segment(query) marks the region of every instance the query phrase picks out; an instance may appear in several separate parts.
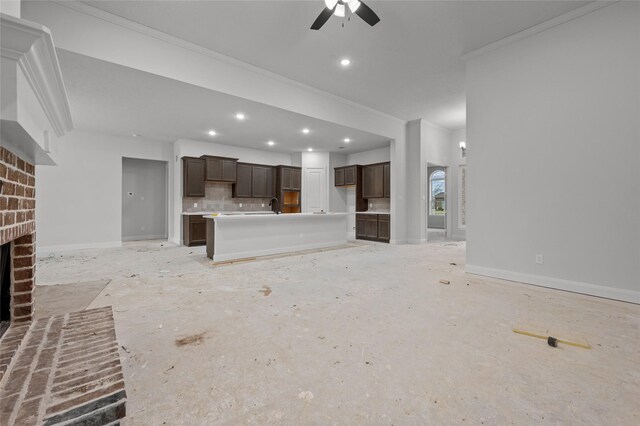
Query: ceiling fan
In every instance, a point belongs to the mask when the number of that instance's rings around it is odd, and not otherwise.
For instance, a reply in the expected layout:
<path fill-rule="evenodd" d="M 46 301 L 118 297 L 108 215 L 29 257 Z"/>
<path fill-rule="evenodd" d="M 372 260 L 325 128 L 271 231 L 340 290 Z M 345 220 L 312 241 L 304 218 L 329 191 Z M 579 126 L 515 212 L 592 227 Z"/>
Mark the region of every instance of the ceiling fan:
<path fill-rule="evenodd" d="M 372 27 L 380 21 L 380 19 L 371 8 L 370 8 L 360 0 L 325 0 L 325 9 L 320 14 L 314 22 L 311 27 L 312 30 L 319 30 L 328 20 L 333 14 L 339 17 L 345 17 L 347 6 L 351 12 L 356 14 Z"/>

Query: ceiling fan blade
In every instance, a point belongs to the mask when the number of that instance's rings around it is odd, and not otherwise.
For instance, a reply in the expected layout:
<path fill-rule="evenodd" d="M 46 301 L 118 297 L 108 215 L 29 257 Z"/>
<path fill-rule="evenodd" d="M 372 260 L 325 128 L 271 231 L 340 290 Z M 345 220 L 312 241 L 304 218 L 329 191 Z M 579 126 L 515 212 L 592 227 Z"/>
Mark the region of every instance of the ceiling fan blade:
<path fill-rule="evenodd" d="M 356 9 L 355 13 L 363 19 L 367 23 L 371 26 L 373 26 L 378 23 L 380 19 L 373 10 L 364 3 L 365 2 L 360 1 L 360 6 Z"/>
<path fill-rule="evenodd" d="M 318 30 L 326 23 L 333 13 L 337 5 L 337 2 L 333 9 L 325 8 L 323 10 L 314 22 L 311 27 L 312 30 Z"/>

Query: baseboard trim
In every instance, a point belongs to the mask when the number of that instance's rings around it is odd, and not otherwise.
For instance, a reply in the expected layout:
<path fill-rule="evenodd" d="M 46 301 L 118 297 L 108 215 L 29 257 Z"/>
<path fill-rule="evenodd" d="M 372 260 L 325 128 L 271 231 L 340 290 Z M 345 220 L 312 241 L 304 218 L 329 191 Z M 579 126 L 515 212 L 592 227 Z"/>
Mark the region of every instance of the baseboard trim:
<path fill-rule="evenodd" d="M 163 240 L 167 239 L 167 238 L 166 234 L 156 234 L 158 235 L 137 236 L 132 236 L 124 237 L 122 238 L 123 242 L 137 241 L 154 240 Z"/>
<path fill-rule="evenodd" d="M 427 243 L 427 239 L 408 239 L 407 242 L 409 244 L 416 245 L 425 244 Z"/>
<path fill-rule="evenodd" d="M 516 284 L 526 284 L 594 296 L 626 302 L 640 304 L 640 291 L 635 291 L 608 287 L 585 283 L 555 278 L 522 273 L 467 264 L 465 268 L 465 272 L 472 274 L 502 279 L 514 282 Z"/>
<path fill-rule="evenodd" d="M 86 249 L 107 248 L 113 248 L 122 247 L 122 241 L 114 241 L 112 242 L 93 243 L 79 244 L 61 245 L 53 246 L 46 246 L 38 247 L 36 244 L 36 256 L 38 257 L 49 256 L 50 254 L 54 254 L 58 252 L 65 252 L 69 251 Z"/>

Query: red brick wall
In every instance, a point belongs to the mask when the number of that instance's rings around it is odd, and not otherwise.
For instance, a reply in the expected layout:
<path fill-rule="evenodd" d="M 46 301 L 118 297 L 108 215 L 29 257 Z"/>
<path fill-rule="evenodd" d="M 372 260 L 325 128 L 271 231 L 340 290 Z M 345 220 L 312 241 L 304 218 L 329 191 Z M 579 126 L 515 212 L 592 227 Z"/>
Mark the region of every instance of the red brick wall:
<path fill-rule="evenodd" d="M 0 146 L 0 181 L 2 185 L 0 192 L 0 245 L 12 241 L 12 269 L 13 275 L 11 293 L 12 321 L 30 320 L 32 316 L 35 262 L 35 167 L 4 148 Z"/>

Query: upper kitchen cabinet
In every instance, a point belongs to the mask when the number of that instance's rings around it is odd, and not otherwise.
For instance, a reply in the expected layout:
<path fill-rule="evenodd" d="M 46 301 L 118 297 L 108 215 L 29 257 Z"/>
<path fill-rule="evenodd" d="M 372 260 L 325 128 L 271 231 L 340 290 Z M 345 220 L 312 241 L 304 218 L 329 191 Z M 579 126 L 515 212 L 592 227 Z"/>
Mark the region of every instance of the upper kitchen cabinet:
<path fill-rule="evenodd" d="M 367 199 L 370 198 L 381 198 L 390 197 L 390 163 L 382 163 L 364 166 L 362 170 L 363 182 L 363 198 Z"/>
<path fill-rule="evenodd" d="M 384 164 L 383 171 L 383 175 L 384 179 L 383 184 L 383 192 L 384 198 L 390 198 L 390 194 L 391 190 L 390 185 L 390 173 L 391 175 L 390 167 L 390 163 L 386 163 L 388 164 Z"/>
<path fill-rule="evenodd" d="M 301 191 L 301 170 L 299 167 L 287 166 L 278 166 L 277 168 L 279 187 L 281 190 L 290 191 Z"/>
<path fill-rule="evenodd" d="M 367 199 L 370 198 L 384 198 L 384 168 L 383 164 L 367 165 L 363 167 L 363 197 Z"/>
<path fill-rule="evenodd" d="M 206 163 L 206 180 L 208 181 L 227 182 L 232 183 L 236 182 L 237 169 L 237 160 L 238 159 L 212 156 L 202 156 Z"/>
<path fill-rule="evenodd" d="M 275 196 L 275 182 L 274 175 L 275 173 L 274 168 L 269 166 L 253 165 L 252 168 L 252 197 L 257 198 L 271 198 Z"/>
<path fill-rule="evenodd" d="M 237 163 L 237 168 L 236 182 L 233 186 L 233 198 L 271 198 L 275 196 L 275 168 L 271 166 L 242 163 Z"/>
<path fill-rule="evenodd" d="M 234 198 L 250 198 L 252 195 L 252 167 L 250 164 L 238 163 L 236 169 L 237 171 L 236 182 L 233 186 L 232 194 Z"/>
<path fill-rule="evenodd" d="M 338 167 L 334 169 L 334 184 L 336 187 L 347 186 L 353 186 L 357 184 L 358 170 L 360 166 L 356 165 L 351 165 L 349 166 Z"/>
<path fill-rule="evenodd" d="M 205 160 L 200 158 L 188 157 L 183 157 L 183 197 L 205 197 Z"/>

